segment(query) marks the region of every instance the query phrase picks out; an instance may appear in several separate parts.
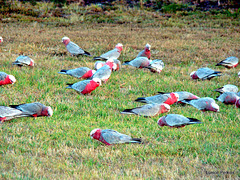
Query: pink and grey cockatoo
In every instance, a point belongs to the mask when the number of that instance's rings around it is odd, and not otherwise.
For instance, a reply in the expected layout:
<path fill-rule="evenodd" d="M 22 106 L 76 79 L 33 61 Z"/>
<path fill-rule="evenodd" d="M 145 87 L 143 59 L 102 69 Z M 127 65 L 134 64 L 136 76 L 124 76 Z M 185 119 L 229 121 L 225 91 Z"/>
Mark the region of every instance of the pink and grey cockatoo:
<path fill-rule="evenodd" d="M 237 100 L 239 100 L 240 98 L 237 94 L 238 93 L 232 92 L 226 92 L 222 93 L 218 98 L 217 96 L 217 100 L 222 102 L 223 103 L 228 105 L 229 104 L 236 104 Z"/>
<path fill-rule="evenodd" d="M 15 108 L 30 116 L 34 117 L 45 116 L 51 116 L 53 115 L 53 111 L 51 107 L 50 106 L 46 106 L 43 104 L 38 102 L 34 102 L 34 103 L 21 104 L 17 105 L 10 105 L 10 107 Z"/>
<path fill-rule="evenodd" d="M 67 50 L 72 56 L 76 56 L 83 55 L 91 56 L 92 55 L 88 52 L 82 49 L 76 44 L 71 41 L 70 40 L 68 37 L 63 37 L 62 39 L 62 43 L 64 44 L 67 49 Z"/>
<path fill-rule="evenodd" d="M 85 80 L 72 84 L 66 84 L 70 86 L 66 87 L 67 88 L 73 89 L 77 91 L 80 94 L 89 94 L 99 86 L 101 85 L 101 80 L 98 78 L 94 78 L 91 80 Z"/>
<path fill-rule="evenodd" d="M 118 132 L 114 130 L 108 129 L 103 129 L 105 130 L 99 129 L 93 129 L 90 134 L 91 138 L 95 139 L 105 144 L 106 145 L 118 144 L 125 143 L 140 143 L 143 141 L 139 138 L 132 138 L 132 137 Z"/>
<path fill-rule="evenodd" d="M 34 62 L 31 58 L 27 56 L 22 55 L 18 57 L 17 58 L 12 64 L 15 65 L 17 65 L 21 67 L 22 66 L 34 66 Z"/>
<path fill-rule="evenodd" d="M 151 45 L 147 43 L 144 49 L 143 51 L 142 49 L 141 53 L 140 51 L 136 58 L 139 57 L 147 57 L 149 60 L 151 56 L 150 47 L 151 49 Z"/>
<path fill-rule="evenodd" d="M 126 61 L 122 64 L 124 65 L 128 65 L 138 68 L 142 69 L 140 68 L 146 68 L 150 65 L 151 61 L 152 60 L 150 60 L 146 57 L 138 57 L 130 61 Z"/>
<path fill-rule="evenodd" d="M 107 65 L 105 65 L 96 71 L 95 73 L 91 78 L 91 79 L 96 78 L 100 79 L 101 81 L 105 82 L 110 78 L 112 71 L 111 67 L 110 66 L 106 64 Z"/>
<path fill-rule="evenodd" d="M 119 71 L 121 68 L 121 62 L 117 59 L 112 60 L 115 62 L 113 62 L 113 66 L 112 70 L 115 71 Z"/>
<path fill-rule="evenodd" d="M 234 68 L 238 65 L 239 61 L 240 60 L 236 57 L 233 56 L 229 57 L 220 62 L 215 65 L 218 66 L 223 66 L 227 68 Z"/>
<path fill-rule="evenodd" d="M 154 96 L 146 97 L 141 97 L 136 99 L 135 101 L 144 103 L 151 104 L 155 103 L 158 104 L 165 103 L 169 105 L 171 105 L 177 102 L 179 98 L 179 95 L 177 93 L 173 93 L 173 92 L 169 94 L 159 94 Z"/>
<path fill-rule="evenodd" d="M 215 91 L 221 93 L 221 94 L 225 92 L 233 92 L 237 93 L 238 91 L 238 87 L 234 85 L 230 84 L 226 84 L 228 85 L 225 85 L 221 87 L 214 90 Z"/>
<path fill-rule="evenodd" d="M 119 55 L 120 57 L 121 52 L 123 49 L 123 45 L 120 43 L 118 43 L 113 50 L 111 50 L 97 57 L 94 57 L 94 60 L 105 60 L 114 59 L 118 59 Z"/>
<path fill-rule="evenodd" d="M 206 68 L 201 68 L 196 71 L 193 71 L 190 75 L 192 79 L 199 79 L 204 80 L 208 79 L 209 80 L 215 77 L 220 76 L 221 76 L 221 73 L 223 72 L 213 70 L 209 68 L 205 67 Z"/>
<path fill-rule="evenodd" d="M 181 102 L 188 104 L 189 104 L 198 109 L 204 112 L 205 111 L 210 111 L 219 112 L 219 108 L 218 104 L 216 104 L 215 100 L 213 98 L 207 97 L 203 97 L 205 98 L 201 98 L 192 100 L 184 100 Z"/>
<path fill-rule="evenodd" d="M 3 41 L 3 39 L 0 35 L 0 45 Z"/>
<path fill-rule="evenodd" d="M 105 61 L 96 61 L 94 65 L 94 69 L 97 70 L 104 66 L 106 63 Z"/>
<path fill-rule="evenodd" d="M 182 103 L 181 101 L 186 100 L 200 99 L 199 98 L 199 97 L 189 92 L 185 91 L 182 91 L 178 92 L 173 92 L 179 95 L 179 97 L 177 102 Z M 169 93 L 159 92 L 159 94 L 171 94 Z"/>
<path fill-rule="evenodd" d="M 3 106 L 0 106 L 0 122 L 3 122 L 8 121 L 12 119 L 20 117 L 29 116 L 29 114 L 27 113 L 25 113 L 15 108 Z"/>
<path fill-rule="evenodd" d="M 85 67 L 81 67 L 79 68 L 67 70 L 64 70 L 64 69 L 57 73 L 68 75 L 75 77 L 79 79 L 87 79 L 93 76 L 93 74 L 97 71 L 93 70 L 89 69 L 91 68 Z"/>
<path fill-rule="evenodd" d="M 160 118 L 159 118 L 158 122 L 157 122 L 159 126 L 168 126 L 174 128 L 179 128 L 183 127 L 187 125 L 196 124 L 200 124 L 201 122 L 200 120 L 193 118 L 184 117 L 184 116 L 177 114 L 169 114 L 165 116 L 164 116 Z"/>
<path fill-rule="evenodd" d="M 148 68 L 151 72 L 155 73 L 159 73 L 163 70 L 164 66 L 164 64 L 162 60 L 156 59 L 154 60 L 152 60 L 148 66 L 145 68 Z"/>
<path fill-rule="evenodd" d="M 8 74 L 4 72 L 0 72 L 0 86 L 3 85 L 10 84 L 14 84 L 16 81 L 15 77 L 12 75 L 8 75 Z"/>
<path fill-rule="evenodd" d="M 160 114 L 165 113 L 170 111 L 170 106 L 167 104 L 163 103 L 161 104 L 147 104 L 143 106 L 131 109 L 126 109 L 120 113 L 123 114 L 133 114 L 147 117 L 150 116 L 156 116 Z"/>

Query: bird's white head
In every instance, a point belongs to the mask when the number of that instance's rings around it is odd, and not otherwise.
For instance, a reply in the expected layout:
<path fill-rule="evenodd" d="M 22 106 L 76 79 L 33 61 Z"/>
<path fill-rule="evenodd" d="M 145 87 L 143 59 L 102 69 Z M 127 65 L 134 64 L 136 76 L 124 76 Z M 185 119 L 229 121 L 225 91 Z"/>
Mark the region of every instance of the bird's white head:
<path fill-rule="evenodd" d="M 13 75 L 9 75 L 9 78 L 11 81 L 13 85 L 16 81 L 16 79 Z"/>
<path fill-rule="evenodd" d="M 92 70 L 92 74 L 95 74 L 96 72 L 96 70 Z"/>
<path fill-rule="evenodd" d="M 190 73 L 190 76 L 193 76 L 194 75 L 196 71 L 194 71 Z"/>
<path fill-rule="evenodd" d="M 93 82 L 94 81 L 98 84 L 99 84 L 100 87 L 101 85 L 101 80 L 98 78 L 93 78 Z"/>
<path fill-rule="evenodd" d="M 112 68 L 115 72 L 117 69 L 117 64 L 115 63 L 113 63 L 113 66 Z"/>
<path fill-rule="evenodd" d="M 145 47 L 145 48 L 150 50 L 151 46 L 151 45 L 147 43 Z"/>
<path fill-rule="evenodd" d="M 51 107 L 49 105 L 47 108 L 48 116 L 52 116 L 53 115 L 53 111 Z"/>
<path fill-rule="evenodd" d="M 69 40 L 69 38 L 67 37 L 63 37 L 62 40 L 63 43 L 65 40 Z"/>
<path fill-rule="evenodd" d="M 240 79 L 240 72 L 238 72 L 238 76 Z"/>
<path fill-rule="evenodd" d="M 0 43 L 4 42 L 3 41 L 3 39 L 0 35 Z"/>
<path fill-rule="evenodd" d="M 115 46 L 118 47 L 123 47 L 123 44 L 119 43 Z"/>
<path fill-rule="evenodd" d="M 95 129 L 90 132 L 90 137 L 93 138 L 93 136 L 94 136 L 96 132 L 100 130 L 99 128 Z"/>
<path fill-rule="evenodd" d="M 165 103 L 164 102 L 164 107 L 167 108 L 165 109 L 169 111 L 170 109 L 170 105 L 169 105 Z"/>
<path fill-rule="evenodd" d="M 214 102 L 212 103 L 211 104 L 211 105 L 213 109 L 215 112 L 219 112 L 219 105 Z"/>

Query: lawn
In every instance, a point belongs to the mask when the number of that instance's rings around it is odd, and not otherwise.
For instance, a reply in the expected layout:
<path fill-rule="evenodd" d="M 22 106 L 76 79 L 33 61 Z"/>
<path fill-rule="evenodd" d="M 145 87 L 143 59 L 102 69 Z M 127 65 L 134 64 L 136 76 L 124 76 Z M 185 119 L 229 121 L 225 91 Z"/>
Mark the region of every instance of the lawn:
<path fill-rule="evenodd" d="M 154 95 L 158 92 L 188 91 L 200 97 L 209 97 L 216 98 L 218 94 L 212 90 L 227 84 L 234 84 L 240 88 L 239 79 L 237 74 L 240 70 L 239 66 L 234 69 L 227 69 L 214 65 L 229 56 L 236 56 L 240 59 L 240 23 L 239 18 L 234 19 L 206 14 L 202 16 L 173 16 L 169 18 L 157 18 L 152 21 L 128 23 L 108 23 L 82 22 L 69 24 L 52 22 L 20 21 L 4 22 L 0 23 L 0 35 L 4 38 L 4 42 L 0 45 L 0 70 L 15 76 L 17 81 L 14 85 L 0 86 L 0 104 L 5 105 L 36 102 L 40 102 L 53 108 L 54 112 L 53 117 L 25 118 L 20 118 L 4 123 L 0 126 L 0 179 L 149 179 L 218 179 L 229 178 L 236 179 L 240 177 L 239 141 L 240 121 L 239 110 L 233 106 L 217 102 L 220 107 L 220 112 L 202 112 L 191 106 L 171 105 L 170 113 L 183 115 L 201 120 L 204 123 L 177 129 L 157 126 L 157 121 L 161 116 L 149 118 L 139 116 L 119 114 L 122 110 L 143 105 L 133 101 L 137 98 Z M 98 56 L 105 52 L 114 48 L 117 43 L 123 43 L 123 50 L 119 60 L 122 62 L 134 59 L 148 42 L 151 46 L 152 59 L 162 59 L 166 66 L 160 74 L 156 74 L 144 69 L 135 69 L 124 65 L 121 70 L 113 73 L 108 81 L 89 95 L 79 95 L 74 90 L 65 88 L 67 83 L 75 83 L 79 80 L 69 76 L 58 74 L 61 69 L 70 69 L 85 66 L 93 68 L 94 64 L 92 57 L 85 56 L 77 57 L 71 57 L 60 40 L 67 35 L 71 40 L 94 56 Z M 90 138 L 89 134 L 94 128 L 111 129 L 136 137 L 142 137 L 144 144 L 126 144 L 106 146 Z M 209 67 L 223 72 L 223 76 L 215 78 L 210 81 L 197 81 L 191 80 L 189 74 L 201 67 Z M 27 55 L 35 61 L 35 68 L 25 67 L 21 68 L 12 66 L 12 62 L 21 54 Z"/>

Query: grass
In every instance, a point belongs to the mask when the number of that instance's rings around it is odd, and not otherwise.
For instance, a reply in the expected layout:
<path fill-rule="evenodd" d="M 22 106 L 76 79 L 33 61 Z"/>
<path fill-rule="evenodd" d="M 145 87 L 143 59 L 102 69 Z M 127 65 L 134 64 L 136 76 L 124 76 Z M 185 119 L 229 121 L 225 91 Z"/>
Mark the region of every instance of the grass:
<path fill-rule="evenodd" d="M 201 17 L 175 15 L 169 19 L 164 18 L 153 23 L 148 21 L 141 23 L 118 24 L 114 23 L 73 23 L 66 26 L 65 22 L 56 23 L 36 22 L 23 22 L 1 23 L 1 35 L 4 39 L 4 43 L 0 45 L 0 70 L 15 76 L 18 81 L 13 85 L 1 86 L 0 91 L 1 97 L 0 101 L 1 105 L 28 103 L 38 101 L 52 107 L 55 114 L 49 118 L 20 118 L 4 123 L 0 128 L 1 141 L 0 146 L 0 179 L 128 179 L 220 179 L 224 178 L 236 179 L 240 177 L 239 164 L 239 110 L 233 106 L 227 106 L 219 102 L 220 112 L 201 112 L 190 106 L 172 105 L 170 112 L 202 120 L 204 124 L 189 126 L 179 129 L 158 126 L 157 121 L 159 117 L 147 118 L 136 116 L 121 115 L 120 112 L 126 108 L 136 107 L 142 105 L 133 101 L 138 97 L 154 95 L 159 91 L 189 91 L 201 97 L 209 96 L 215 98 L 217 94 L 214 89 L 229 83 L 239 86 L 239 79 L 237 75 L 239 68 L 227 70 L 222 67 L 215 67 L 216 63 L 229 56 L 239 56 L 239 47 L 240 39 L 238 19 L 222 18 L 218 16 L 205 16 Z M 86 66 L 93 68 L 94 62 L 90 57 L 71 57 L 61 42 L 62 36 L 68 36 L 74 42 L 96 56 L 110 50 L 119 42 L 125 46 L 119 60 L 124 61 L 133 59 L 137 54 L 148 42 L 152 47 L 152 59 L 162 59 L 166 66 L 160 74 L 154 74 L 146 70 L 129 68 L 125 66 L 121 71 L 113 73 L 107 83 L 93 91 L 92 95 L 80 96 L 75 91 L 65 88 L 67 83 L 73 83 L 79 81 L 74 78 L 58 74 L 61 69 L 68 69 Z M 107 147 L 97 141 L 93 141 L 88 135 L 93 128 L 112 129 L 136 137 L 141 137 L 149 143 L 143 145 L 131 144 L 116 145 Z M 193 71 L 204 66 L 223 71 L 225 75 L 208 81 L 192 81 L 188 75 Z M 22 53 L 34 59 L 36 64 L 34 68 L 25 67 L 21 69 L 10 64 Z"/>

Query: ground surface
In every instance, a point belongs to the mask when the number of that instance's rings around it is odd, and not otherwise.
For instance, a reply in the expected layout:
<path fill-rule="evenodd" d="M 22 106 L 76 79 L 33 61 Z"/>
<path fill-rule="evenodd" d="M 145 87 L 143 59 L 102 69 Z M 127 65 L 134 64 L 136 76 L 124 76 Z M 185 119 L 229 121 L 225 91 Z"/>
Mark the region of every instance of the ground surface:
<path fill-rule="evenodd" d="M 190 126 L 179 129 L 157 126 L 158 117 L 148 118 L 119 114 L 123 109 L 141 106 L 133 100 L 139 97 L 154 95 L 159 91 L 171 92 L 176 91 L 189 91 L 201 97 L 209 96 L 215 98 L 218 94 L 212 90 L 229 83 L 239 86 L 239 79 L 237 75 L 239 68 L 227 70 L 221 67 L 215 67 L 216 63 L 230 56 L 240 57 L 239 49 L 240 37 L 239 20 L 207 18 L 196 19 L 187 17 L 165 19 L 156 24 L 109 24 L 81 23 L 65 27 L 36 23 L 16 23 L 0 24 L 0 31 L 5 40 L 0 46 L 0 70 L 15 76 L 18 81 L 13 85 L 8 85 L 0 88 L 0 104 L 5 105 L 34 102 L 38 101 L 52 107 L 55 113 L 49 118 L 19 118 L 5 123 L 0 126 L 1 141 L 0 146 L 0 179 L 30 179 L 34 178 L 59 179 L 93 178 L 110 179 L 132 179 L 159 178 L 176 179 L 181 178 L 188 179 L 239 178 L 240 174 L 239 167 L 239 110 L 233 106 L 227 106 L 219 102 L 220 112 L 201 112 L 190 106 L 172 105 L 170 113 L 180 114 L 202 120 L 203 124 Z M 166 66 L 160 74 L 154 74 L 146 70 L 124 67 L 118 72 L 114 72 L 107 83 L 93 91 L 92 95 L 82 96 L 70 89 L 65 89 L 67 83 L 76 83 L 78 79 L 58 74 L 61 69 L 68 69 L 86 66 L 93 68 L 94 62 L 91 57 L 71 57 L 61 42 L 62 36 L 68 36 L 74 42 L 95 56 L 99 55 L 111 49 L 118 43 L 125 45 L 119 60 L 124 61 L 133 59 L 137 54 L 148 43 L 152 45 L 152 59 L 162 59 Z M 141 137 L 149 143 L 143 144 L 129 144 L 110 146 L 105 146 L 99 142 L 92 140 L 88 135 L 93 128 L 112 129 L 136 137 Z M 189 75 L 192 71 L 205 66 L 223 71 L 225 75 L 208 81 L 191 81 Z M 34 68 L 25 67 L 21 69 L 10 64 L 22 53 L 34 59 L 36 64 Z"/>

